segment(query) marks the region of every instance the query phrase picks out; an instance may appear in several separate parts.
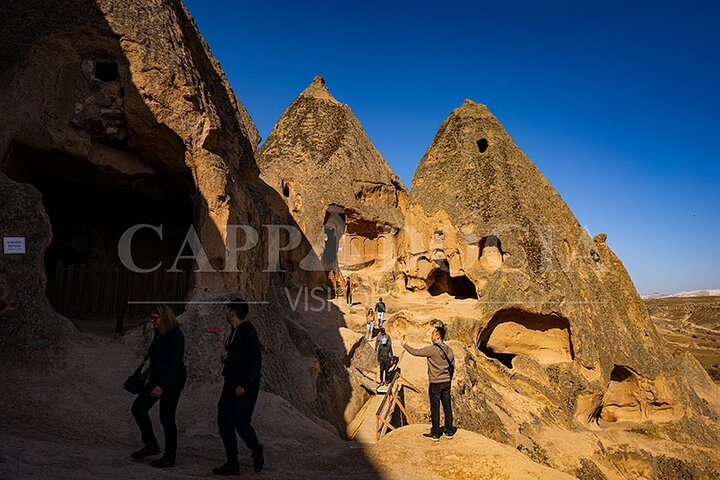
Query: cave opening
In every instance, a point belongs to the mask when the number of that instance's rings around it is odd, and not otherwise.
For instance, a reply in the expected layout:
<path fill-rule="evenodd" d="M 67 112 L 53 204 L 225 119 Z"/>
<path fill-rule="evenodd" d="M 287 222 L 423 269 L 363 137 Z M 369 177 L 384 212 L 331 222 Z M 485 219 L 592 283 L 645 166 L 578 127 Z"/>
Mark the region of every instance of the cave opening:
<path fill-rule="evenodd" d="M 513 368 L 512 361 L 516 356 L 521 355 L 532 358 L 541 364 L 546 365 L 569 362 L 575 358 L 571 340 L 569 320 L 557 314 L 536 314 L 517 309 L 511 308 L 497 311 L 479 335 L 477 345 L 479 350 L 488 357 L 496 359 L 509 368 Z"/>
<path fill-rule="evenodd" d="M 479 151 L 480 153 L 484 153 L 488 149 L 489 145 L 488 140 L 485 138 L 479 138 L 476 143 Z"/>
<path fill-rule="evenodd" d="M 290 198 L 291 194 L 291 187 L 289 182 L 283 179 L 282 184 L 282 193 L 285 198 Z"/>
<path fill-rule="evenodd" d="M 103 82 L 110 82 L 115 81 L 119 79 L 119 68 L 117 63 L 112 61 L 96 61 L 95 66 L 95 71 L 94 78 Z"/>
<path fill-rule="evenodd" d="M 51 223 L 52 239 L 45 252 L 46 293 L 53 308 L 60 313 L 73 319 L 99 319 L 118 315 L 145 316 L 153 305 L 132 302 L 172 302 L 177 314 L 183 311 L 182 301 L 190 290 L 194 263 L 188 259 L 178 262 L 179 273 L 166 272 L 173 265 L 190 227 L 194 225 L 193 182 L 188 173 L 161 171 L 151 166 L 143 173 L 127 174 L 105 165 L 97 164 L 58 150 L 40 150 L 15 142 L 2 166 L 7 176 L 16 181 L 33 185 L 42 195 L 42 203 Z M 151 269 L 159 263 L 161 267 L 150 273 L 134 272 L 122 264 L 118 253 L 121 237 L 128 228 L 142 224 L 162 227 L 161 233 L 149 228 L 141 228 L 133 235 L 130 250 L 132 260 L 139 269 Z"/>
<path fill-rule="evenodd" d="M 331 205 L 326 211 L 323 229 L 325 236 L 324 246 L 321 258 L 326 271 L 337 271 L 339 267 L 339 262 L 340 238 L 345 234 L 345 213 L 342 207 Z"/>
<path fill-rule="evenodd" d="M 450 275 L 450 269 L 447 260 L 436 261 L 437 267 L 433 272 L 431 278 L 431 283 L 427 291 L 433 296 L 441 295 L 445 293 L 457 299 L 477 299 L 477 292 L 475 286 L 471 280 L 465 275 L 453 276 Z"/>

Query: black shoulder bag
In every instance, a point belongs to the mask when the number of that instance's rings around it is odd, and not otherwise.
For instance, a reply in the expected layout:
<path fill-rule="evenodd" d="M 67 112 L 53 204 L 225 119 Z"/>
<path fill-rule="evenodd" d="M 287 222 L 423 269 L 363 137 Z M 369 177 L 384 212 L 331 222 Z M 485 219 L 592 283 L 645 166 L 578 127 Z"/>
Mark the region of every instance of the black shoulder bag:
<path fill-rule="evenodd" d="M 451 362 L 447 354 L 443 348 L 439 345 L 435 344 L 436 347 L 440 349 L 442 353 L 448 364 L 448 372 L 451 379 L 452 380 L 454 373 L 455 368 L 453 362 Z"/>
<path fill-rule="evenodd" d="M 126 380 L 123 385 L 124 389 L 133 394 L 140 394 L 144 388 L 149 376 L 150 368 L 148 367 L 143 372 L 143 368 L 149 357 L 149 351 L 148 351 L 141 363 L 133 373 Z"/>

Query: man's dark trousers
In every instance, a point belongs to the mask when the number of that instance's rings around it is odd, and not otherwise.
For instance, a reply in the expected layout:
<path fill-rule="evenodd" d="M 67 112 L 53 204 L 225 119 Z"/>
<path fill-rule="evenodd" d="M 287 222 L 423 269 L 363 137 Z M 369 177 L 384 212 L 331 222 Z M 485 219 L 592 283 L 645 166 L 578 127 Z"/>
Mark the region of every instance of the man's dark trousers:
<path fill-rule="evenodd" d="M 389 382 L 389 372 L 391 364 L 391 359 L 379 359 L 380 375 L 380 382 Z"/>
<path fill-rule="evenodd" d="M 440 403 L 442 403 L 444 415 L 444 419 L 445 431 L 452 432 L 453 428 L 453 424 L 451 398 L 451 382 L 443 382 L 441 383 L 430 383 L 429 388 L 429 393 L 431 416 L 432 426 L 431 433 L 435 435 L 440 435 L 444 432 L 440 428 Z"/>
<path fill-rule="evenodd" d="M 260 380 L 258 379 L 246 387 L 243 396 L 235 396 L 235 389 L 225 382 L 218 405 L 218 420 L 219 431 L 225 448 L 228 462 L 237 463 L 238 449 L 236 431 L 247 446 L 254 452 L 260 445 L 255 431 L 251 424 L 252 416 L 260 388 Z"/>

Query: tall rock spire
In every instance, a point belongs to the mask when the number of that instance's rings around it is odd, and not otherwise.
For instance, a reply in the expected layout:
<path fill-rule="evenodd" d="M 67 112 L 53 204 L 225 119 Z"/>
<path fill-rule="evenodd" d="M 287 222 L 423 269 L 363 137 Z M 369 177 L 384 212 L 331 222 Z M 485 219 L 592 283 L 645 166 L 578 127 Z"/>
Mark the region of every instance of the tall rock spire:
<path fill-rule="evenodd" d="M 403 216 L 400 209 L 407 193 L 400 180 L 374 146 L 350 107 L 337 101 L 330 93 L 322 76 L 317 76 L 286 110 L 259 151 L 258 162 L 264 179 L 284 197 L 293 215 L 317 253 L 324 258 L 326 267 L 345 266 L 356 268 L 369 265 L 388 256 L 393 257 L 395 235 L 403 225 Z"/>
<path fill-rule="evenodd" d="M 571 378 L 578 391 L 571 393 L 558 383 L 559 398 L 573 398 L 575 418 L 586 422 L 595 415 L 610 422 L 619 419 L 665 421 L 705 409 L 690 381 L 678 373 L 683 368 L 699 369 L 697 364 L 678 367 L 655 328 L 624 266 L 606 244 L 605 234 L 590 238 L 558 193 L 484 105 L 467 100 L 444 120 L 414 175 L 406 217 L 407 232 L 400 268 L 405 272 L 408 289 L 442 292 L 463 298 L 476 297 L 475 319 L 462 319 L 450 328 L 484 354 L 513 368 L 515 357 L 531 358 L 541 365 L 554 365 Z M 473 405 L 472 394 L 463 398 L 462 404 Z M 633 400 L 629 404 L 620 398 L 624 395 Z M 646 393 L 631 385 L 642 384 Z"/>

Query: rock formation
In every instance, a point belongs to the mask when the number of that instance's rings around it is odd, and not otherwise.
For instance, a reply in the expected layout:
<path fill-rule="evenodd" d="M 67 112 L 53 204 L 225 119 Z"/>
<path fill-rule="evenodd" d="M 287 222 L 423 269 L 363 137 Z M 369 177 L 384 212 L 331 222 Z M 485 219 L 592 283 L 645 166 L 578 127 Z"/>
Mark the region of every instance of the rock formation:
<path fill-rule="evenodd" d="M 718 442 L 717 415 L 718 400 L 696 361 L 688 357 L 673 358 L 655 328 L 624 267 L 607 245 L 605 234 L 591 239 L 555 190 L 509 136 L 498 120 L 482 105 L 467 100 L 444 121 L 415 173 L 406 216 L 405 249 L 399 262 L 409 290 L 428 291 L 431 295 L 446 294 L 453 298 L 478 298 L 472 314 L 445 320 L 451 336 L 465 349 L 464 363 L 456 383 L 460 424 L 505 442 L 518 445 L 537 443 L 535 434 L 550 424 L 573 430 L 601 430 L 619 421 L 651 421 L 709 449 Z M 689 376 L 682 373 L 687 367 L 698 374 Z"/>
<path fill-rule="evenodd" d="M 2 234 L 26 235 L 31 241 L 25 260 L 2 258 L 4 272 L 19 295 L 11 314 L 18 324 L 29 318 L 54 318 L 50 323 L 60 323 L 44 301 L 45 276 L 42 255 L 49 248 L 45 261 L 49 270 L 60 258 L 67 263 L 93 261 L 117 264 L 117 240 L 124 229 L 133 224 L 163 224 L 162 241 L 152 245 L 169 269 L 190 226 L 195 227 L 212 269 L 224 268 L 227 224 L 262 224 L 261 217 L 270 216 L 259 199 L 271 193 L 257 180 L 258 170 L 252 154 L 260 138 L 249 116 L 236 97 L 185 8 L 179 1 L 153 3 L 75 0 L 64 2 L 15 1 L 2 7 L 2 61 L 0 65 L 0 85 L 6 94 L 0 100 L 0 178 L 6 205 L 23 210 L 29 217 L 2 218 Z M 253 298 L 265 289 L 268 279 L 250 275 L 197 273 L 194 280 L 195 296 L 238 290 Z M 260 270 L 259 255 L 239 254 L 236 269 L 247 272 Z M 39 194 L 14 182 L 29 183 L 42 193 L 43 204 Z M 20 18 L 33 28 L 20 27 L 16 22 Z M 31 197 L 37 206 L 26 209 Z M 49 224 L 55 223 L 51 241 Z"/>
<path fill-rule="evenodd" d="M 281 116 L 258 154 L 258 163 L 262 171 L 262 178 L 281 194 L 293 216 L 311 244 L 316 255 L 323 260 L 322 268 L 329 271 L 335 270 L 354 271 L 372 266 L 392 266 L 396 257 L 396 238 L 404 223 L 401 209 L 407 193 L 401 182 L 370 141 L 358 120 L 348 106 L 337 101 L 329 92 L 322 77 L 317 76 Z"/>
<path fill-rule="evenodd" d="M 137 224 L 162 225 L 162 232 L 134 236 L 132 248 L 135 263 L 144 270 L 162 261 L 161 272 L 175 265 L 176 256 L 191 254 L 191 225 L 204 252 L 197 262 L 181 261 L 178 268 L 192 271 L 185 291 L 175 291 L 179 300 L 215 301 L 212 305 L 187 305 L 180 320 L 186 333 L 186 353 L 191 380 L 203 382 L 217 379 L 213 367 L 222 344 L 216 332 L 225 328 L 223 303 L 236 296 L 270 303 L 252 306 L 252 316 L 264 340 L 265 361 L 264 389 L 282 395 L 326 428 L 343 430 L 342 414 L 350 389 L 341 361 L 321 353 L 297 327 L 281 287 L 295 279 L 313 287 L 318 279 L 291 264 L 305 258 L 314 263 L 310 246 L 302 235 L 292 252 L 280 252 L 276 267 L 270 266 L 272 236 L 262 225 L 296 225 L 280 195 L 261 180 L 254 156 L 260 136 L 180 0 L 129 2 L 114 0 L 75 0 L 46 3 L 28 0 L 2 5 L 0 88 L 7 93 L 0 98 L 0 236 L 26 236 L 27 255 L 0 255 L 0 350 L 4 356 L 61 345 L 76 329 L 50 306 L 46 292 L 49 283 L 56 289 L 79 284 L 78 291 L 63 291 L 65 301 L 86 300 L 93 285 L 105 283 L 101 292 L 113 309 L 122 310 L 126 300 L 158 283 L 153 272 L 134 277 L 132 291 L 124 293 L 119 280 L 105 281 L 74 265 L 96 263 L 107 269 L 123 270 L 118 257 L 120 237 L 127 228 Z M 246 239 L 234 225 L 247 225 L 259 232 L 255 248 L 241 249 Z M 54 268 L 59 261 L 72 267 L 58 282 Z M 151 301 L 167 301 L 164 286 Z M 237 245 L 232 246 L 231 234 L 237 233 Z"/>
<path fill-rule="evenodd" d="M 497 461 L 496 468 L 542 476 L 552 469 L 581 478 L 699 478 L 717 476 L 720 399 L 716 386 L 692 355 L 670 351 L 652 323 L 624 267 L 599 234 L 592 240 L 557 193 L 485 106 L 466 100 L 442 125 L 416 171 L 410 194 L 374 147 L 349 107 L 333 99 L 320 76 L 287 108 L 260 151 L 258 133 L 180 0 L 76 0 L 43 2 L 22 0 L 0 6 L 0 154 L 0 236 L 25 236 L 26 255 L 0 255 L 0 357 L 72 343 L 73 325 L 50 306 L 48 285 L 66 289 L 64 299 L 83 297 L 56 265 L 99 263 L 117 269 L 120 237 L 133 224 L 163 225 L 162 235 L 139 235 L 133 248 L 139 268 L 148 269 L 159 259 L 165 267 L 172 265 L 194 229 L 207 257 L 180 266 L 192 270 L 188 283 L 171 283 L 178 298 L 217 302 L 188 306 L 180 318 L 186 335 L 191 384 L 200 385 L 218 368 L 217 353 L 222 347 L 223 303 L 237 295 L 269 303 L 251 307 L 264 352 L 263 390 L 280 395 L 312 422 L 343 437 L 374 393 L 374 348 L 361 337 L 367 303 L 350 308 L 322 300 L 320 309 L 296 307 L 291 297 L 325 281 L 349 276 L 368 292 L 388 294 L 387 328 L 399 350 L 400 337 L 419 344 L 438 320 L 446 324 L 458 360 L 454 388 L 457 425 L 467 430 L 457 441 L 522 458 L 520 466 Z M 421 393 L 407 393 L 407 411 L 418 421 L 427 420 L 424 359 L 401 358 L 402 373 Z M 417 472 L 411 456 L 425 449 L 398 448 L 398 466 L 380 445 L 367 450 L 384 472 Z M 235 225 L 248 225 L 260 232 L 253 250 L 234 244 Z M 122 306 L 128 294 L 115 284 L 106 286 L 114 306 Z M 394 433 L 385 440 L 417 438 L 419 426 Z M 476 467 L 467 461 L 456 472 L 471 478 Z M 139 290 L 155 284 L 151 274 L 136 282 Z M 124 340 L 142 348 L 138 329 Z M 69 274 L 81 279 L 88 271 L 72 267 Z M 84 285 L 100 284 L 91 270 Z M 261 225 L 284 225 L 290 229 L 266 230 Z M 283 246 L 271 266 L 273 246 Z M 297 227 L 297 243 L 287 236 Z"/>

